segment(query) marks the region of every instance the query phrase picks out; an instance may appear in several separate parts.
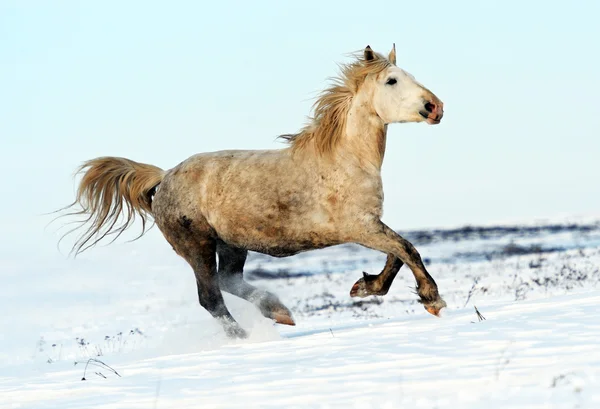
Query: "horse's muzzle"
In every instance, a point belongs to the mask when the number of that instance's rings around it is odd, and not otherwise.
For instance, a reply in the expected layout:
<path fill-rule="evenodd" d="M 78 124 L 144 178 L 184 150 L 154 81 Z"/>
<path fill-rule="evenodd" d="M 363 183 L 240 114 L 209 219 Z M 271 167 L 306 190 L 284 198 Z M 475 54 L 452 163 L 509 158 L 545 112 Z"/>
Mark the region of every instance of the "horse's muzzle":
<path fill-rule="evenodd" d="M 424 102 L 424 107 L 419 112 L 420 115 L 425 118 L 426 122 L 429 124 L 439 124 L 443 116 L 443 103 L 436 98 L 432 98 L 432 100 Z"/>

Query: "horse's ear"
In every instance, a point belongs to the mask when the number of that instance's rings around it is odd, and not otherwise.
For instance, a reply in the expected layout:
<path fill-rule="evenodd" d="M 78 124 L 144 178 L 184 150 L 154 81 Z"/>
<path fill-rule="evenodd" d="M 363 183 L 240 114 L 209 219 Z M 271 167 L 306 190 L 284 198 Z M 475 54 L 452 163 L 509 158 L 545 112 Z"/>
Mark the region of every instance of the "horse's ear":
<path fill-rule="evenodd" d="M 365 61 L 370 61 L 375 59 L 375 55 L 373 51 L 369 45 L 367 45 L 364 51 L 364 57 Z"/>
<path fill-rule="evenodd" d="M 393 43 L 393 47 L 389 54 L 388 59 L 389 60 L 391 64 L 396 65 L 396 52 L 395 43 Z"/>

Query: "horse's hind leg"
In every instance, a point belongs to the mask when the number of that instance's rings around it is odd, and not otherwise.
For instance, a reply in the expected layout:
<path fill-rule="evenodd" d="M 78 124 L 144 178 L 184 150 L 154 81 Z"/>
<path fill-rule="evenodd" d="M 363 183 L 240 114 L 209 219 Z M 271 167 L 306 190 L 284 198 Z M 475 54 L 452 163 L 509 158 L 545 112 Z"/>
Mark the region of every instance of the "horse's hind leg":
<path fill-rule="evenodd" d="M 203 247 L 198 248 L 198 252 L 194 256 L 192 264 L 196 278 L 198 294 L 200 304 L 215 318 L 221 322 L 226 333 L 230 337 L 246 338 L 247 334 L 239 325 L 232 316 L 226 307 L 219 285 L 217 274 L 217 267 L 214 240 L 208 240 Z"/>
<path fill-rule="evenodd" d="M 182 217 L 177 224 L 171 224 L 168 229 L 162 229 L 165 236 L 176 252 L 186 260 L 193 269 L 196 279 L 199 302 L 213 317 L 220 321 L 228 337 L 244 338 L 248 336 L 235 320 L 226 307 L 220 288 L 217 274 L 216 251 L 216 240 L 210 236 L 206 236 L 199 230 L 194 230 L 190 219 Z"/>
<path fill-rule="evenodd" d="M 276 295 L 269 292 L 260 290 L 243 280 L 243 269 L 247 256 L 247 250 L 234 247 L 218 240 L 217 247 L 217 251 L 219 259 L 218 273 L 220 285 L 223 290 L 246 300 L 256 305 L 263 315 L 268 318 L 274 319 L 277 323 L 291 325 L 295 325 L 290 311 L 281 302 Z"/>
<path fill-rule="evenodd" d="M 386 263 L 381 273 L 377 275 L 372 275 L 365 273 L 363 277 L 358 280 L 353 286 L 350 292 L 350 297 L 365 297 L 371 295 L 378 295 L 382 296 L 388 293 L 393 281 L 403 264 L 403 262 L 393 254 L 388 253 Z"/>

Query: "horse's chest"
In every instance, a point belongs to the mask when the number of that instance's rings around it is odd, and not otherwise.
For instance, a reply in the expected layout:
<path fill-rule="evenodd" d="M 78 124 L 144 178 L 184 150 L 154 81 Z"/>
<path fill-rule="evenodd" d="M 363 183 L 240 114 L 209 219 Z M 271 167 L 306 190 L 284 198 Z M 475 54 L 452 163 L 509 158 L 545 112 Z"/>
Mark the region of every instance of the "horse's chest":
<path fill-rule="evenodd" d="M 363 213 L 376 214 L 380 214 L 383 204 L 383 192 L 381 180 L 377 178 L 357 178 L 351 179 L 346 183 L 338 188 L 327 197 L 327 203 L 337 211 L 343 217 L 349 217 L 353 214 L 357 215 Z"/>

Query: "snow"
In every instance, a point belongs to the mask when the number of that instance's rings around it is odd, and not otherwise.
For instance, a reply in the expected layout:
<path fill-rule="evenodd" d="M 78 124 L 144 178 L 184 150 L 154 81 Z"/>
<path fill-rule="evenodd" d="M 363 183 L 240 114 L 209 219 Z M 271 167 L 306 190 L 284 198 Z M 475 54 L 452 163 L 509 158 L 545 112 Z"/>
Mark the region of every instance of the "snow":
<path fill-rule="evenodd" d="M 138 241 L 97 248 L 74 261 L 48 252 L 26 259 L 16 255 L 0 261 L 0 386 L 0 408 L 406 408 L 599 408 L 600 402 L 600 226 L 597 222 L 568 228 L 518 226 L 507 230 L 431 232 L 429 239 L 419 232 L 404 232 L 418 247 L 449 306 L 440 319 L 429 315 L 416 300 L 413 275 L 403 266 L 388 296 L 352 300 L 347 293 L 363 271 L 376 274 L 383 266 L 386 256 L 357 246 L 341 246 L 277 260 L 252 253 L 245 271 L 253 285 L 275 292 L 294 314 L 296 327 L 278 326 L 262 316 L 252 305 L 227 293 L 224 297 L 235 318 L 251 333 L 248 340 L 227 340 L 220 326 L 198 305 L 194 279 L 189 267 L 177 257 L 155 229 Z M 91 357 L 109 366 L 90 364 L 83 379 L 85 364 Z M 479 320 L 474 307 L 486 318 Z"/>

